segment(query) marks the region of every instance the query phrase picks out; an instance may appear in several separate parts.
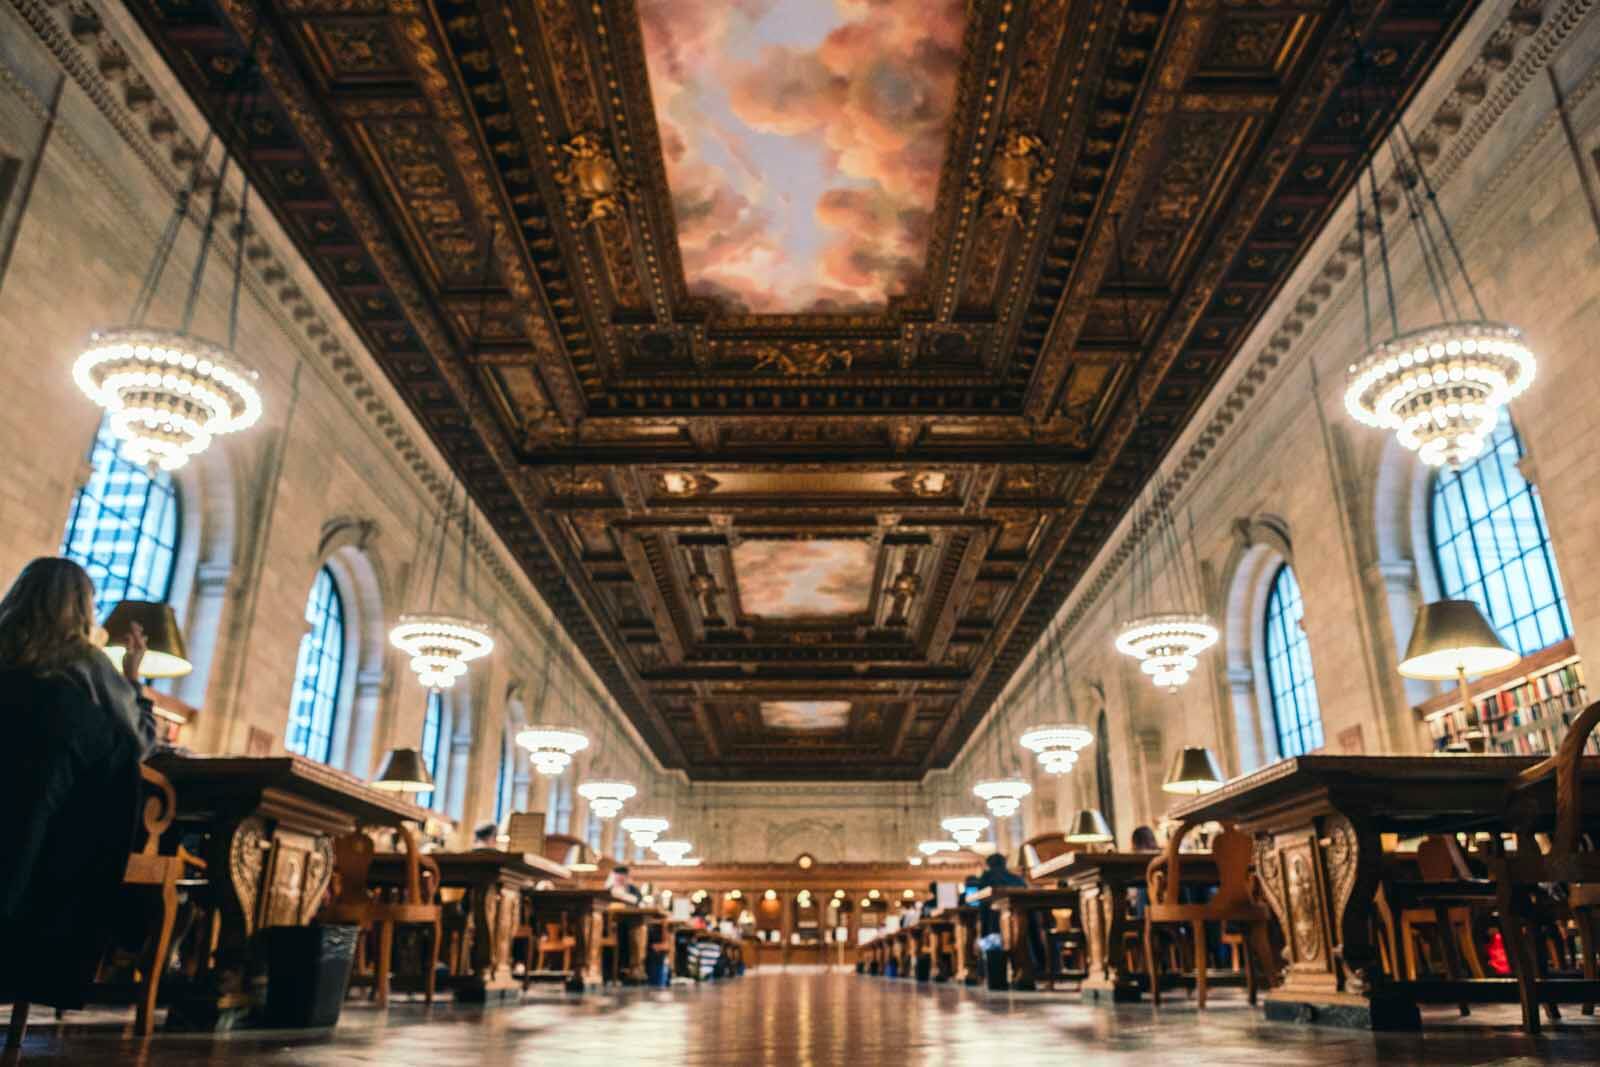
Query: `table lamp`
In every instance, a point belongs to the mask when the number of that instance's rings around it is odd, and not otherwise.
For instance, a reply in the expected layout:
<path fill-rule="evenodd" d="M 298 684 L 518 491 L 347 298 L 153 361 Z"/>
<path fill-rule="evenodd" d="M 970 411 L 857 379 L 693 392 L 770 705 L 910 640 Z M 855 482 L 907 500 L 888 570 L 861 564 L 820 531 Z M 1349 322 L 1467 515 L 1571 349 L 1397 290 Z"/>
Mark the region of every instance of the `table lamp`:
<path fill-rule="evenodd" d="M 1200 746 L 1185 746 L 1177 755 L 1162 788 L 1165 792 L 1182 795 L 1195 796 L 1211 792 L 1223 785 L 1223 779 L 1212 754 L 1208 748 Z"/>
<path fill-rule="evenodd" d="M 1442 600 L 1419 607 L 1405 656 L 1397 667 L 1403 677 L 1427 680 L 1458 680 L 1465 722 L 1470 722 L 1473 714 L 1467 683 L 1467 674 L 1480 675 L 1511 666 L 1520 660 L 1520 655 L 1505 645 L 1474 602 L 1465 600 Z M 1447 709 L 1431 717 L 1447 714 Z"/>
<path fill-rule="evenodd" d="M 397 748 L 389 751 L 378 776 L 371 783 L 374 788 L 395 792 L 412 793 L 430 792 L 435 785 L 420 752 L 413 748 Z"/>
<path fill-rule="evenodd" d="M 1072 843 L 1087 844 L 1102 844 L 1112 842 L 1114 838 L 1109 825 L 1104 816 L 1098 809 L 1086 808 L 1077 812 L 1070 827 L 1065 835 L 1065 840 Z"/>
<path fill-rule="evenodd" d="M 104 651 L 120 672 L 132 626 L 135 622 L 142 628 L 147 649 L 138 672 L 145 678 L 168 678 L 184 676 L 192 672 L 193 666 L 187 657 L 185 644 L 171 604 L 145 601 L 125 600 L 116 605 L 105 620 L 104 627 L 108 635 L 108 641 Z"/>

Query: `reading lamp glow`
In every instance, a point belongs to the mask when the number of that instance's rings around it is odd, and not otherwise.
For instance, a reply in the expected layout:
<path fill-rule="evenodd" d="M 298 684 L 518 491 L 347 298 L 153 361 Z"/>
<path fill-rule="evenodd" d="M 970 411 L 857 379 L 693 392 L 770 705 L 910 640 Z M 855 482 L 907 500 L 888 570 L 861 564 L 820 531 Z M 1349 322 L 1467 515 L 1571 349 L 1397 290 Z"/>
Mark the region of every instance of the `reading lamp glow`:
<path fill-rule="evenodd" d="M 1211 792 L 1223 784 L 1222 776 L 1209 749 L 1201 746 L 1185 746 L 1177 755 L 1162 788 L 1165 792 L 1182 795 L 1195 796 Z"/>
<path fill-rule="evenodd" d="M 1443 600 L 1423 605 L 1419 608 L 1404 658 L 1397 667 L 1403 677 L 1427 680 L 1458 680 L 1462 708 L 1470 722 L 1472 708 L 1467 683 L 1468 674 L 1479 675 L 1509 667 L 1519 660 L 1519 655 L 1505 645 L 1474 602 L 1465 600 Z M 1449 713 L 1448 707 L 1433 717 Z"/>
<path fill-rule="evenodd" d="M 1071 829 L 1064 837 L 1070 843 L 1097 844 L 1109 843 L 1114 840 L 1109 825 L 1101 812 L 1097 809 L 1087 808 L 1079 811 L 1075 817 Z"/>

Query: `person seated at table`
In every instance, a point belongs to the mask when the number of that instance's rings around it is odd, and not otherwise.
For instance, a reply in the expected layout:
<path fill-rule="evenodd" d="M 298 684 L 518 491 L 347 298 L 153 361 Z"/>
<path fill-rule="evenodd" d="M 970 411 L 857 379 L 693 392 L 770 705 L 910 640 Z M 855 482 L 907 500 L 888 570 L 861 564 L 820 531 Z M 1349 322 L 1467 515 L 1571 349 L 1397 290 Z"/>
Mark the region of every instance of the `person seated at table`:
<path fill-rule="evenodd" d="M 141 635 L 134 635 L 121 676 L 93 641 L 93 585 L 84 569 L 69 560 L 45 558 L 27 565 L 0 602 L 0 704 L 6 727 L 0 763 L 0 869 L 0 1001 L 26 1001 L 62 1008 L 80 1008 L 99 956 L 113 938 L 113 926 L 124 913 L 121 886 L 139 815 L 140 763 L 155 737 L 153 719 L 141 714 L 134 682 L 143 650 Z"/>
<path fill-rule="evenodd" d="M 922 901 L 921 906 L 921 915 L 924 917 L 932 916 L 937 909 L 938 905 L 937 882 L 930 882 L 928 885 L 929 896 Z"/>
<path fill-rule="evenodd" d="M 637 903 L 643 898 L 640 890 L 631 881 L 629 868 L 625 865 L 618 865 L 612 868 L 605 881 L 604 888 L 616 896 L 626 897 Z"/>
<path fill-rule="evenodd" d="M 494 822 L 487 822 L 475 827 L 473 838 L 473 849 L 498 851 L 498 824 Z"/>
<path fill-rule="evenodd" d="M 1130 850 L 1138 852 L 1158 852 L 1161 847 L 1155 832 L 1152 828 L 1145 824 L 1135 828 L 1130 838 Z"/>

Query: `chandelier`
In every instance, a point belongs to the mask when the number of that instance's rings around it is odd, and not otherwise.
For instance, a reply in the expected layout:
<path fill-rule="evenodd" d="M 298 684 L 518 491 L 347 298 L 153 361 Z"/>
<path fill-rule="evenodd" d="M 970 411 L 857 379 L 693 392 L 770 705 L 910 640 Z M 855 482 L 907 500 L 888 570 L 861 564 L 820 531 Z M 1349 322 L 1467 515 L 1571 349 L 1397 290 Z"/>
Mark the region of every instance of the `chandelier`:
<path fill-rule="evenodd" d="M 1365 351 L 1349 368 L 1345 401 L 1348 412 L 1358 422 L 1389 431 L 1428 466 L 1458 468 L 1480 454 L 1507 404 L 1526 389 L 1535 376 L 1535 360 L 1517 328 L 1488 319 L 1410 133 L 1398 121 L 1388 137 L 1396 185 L 1415 235 L 1438 316 L 1431 323 L 1402 331 L 1379 187 L 1371 153 L 1356 180 L 1356 234 L 1360 250 Z M 1389 338 L 1375 341 L 1367 241 L 1369 229 L 1375 236 Z M 1368 56 L 1358 46 L 1354 64 L 1365 90 Z M 1366 177 L 1372 200 L 1370 227 L 1361 185 Z M 1463 294 L 1452 284 L 1451 264 Z"/>
<path fill-rule="evenodd" d="M 618 814 L 626 801 L 635 796 L 637 792 L 636 787 L 626 782 L 603 780 L 583 782 L 577 788 L 578 794 L 589 802 L 590 811 L 598 818 L 609 819 Z"/>
<path fill-rule="evenodd" d="M 536 726 L 520 730 L 515 737 L 515 743 L 529 751 L 532 764 L 538 773 L 545 776 L 558 776 L 570 765 L 574 754 L 587 748 L 589 744 L 588 736 L 577 730 L 564 728 Z"/>
<path fill-rule="evenodd" d="M 1019 742 L 1023 747 L 1035 753 L 1042 768 L 1052 775 L 1069 772 L 1078 760 L 1080 751 L 1092 744 L 1095 736 L 1088 728 L 1073 724 L 1051 724 L 1030 728 L 1021 735 Z"/>
<path fill-rule="evenodd" d="M 930 857 L 945 852 L 956 851 L 959 847 L 953 840 L 937 839 L 930 839 L 919 842 L 916 847 L 923 857 Z"/>
<path fill-rule="evenodd" d="M 411 656 L 409 664 L 422 686 L 436 690 L 449 688 L 468 671 L 467 662 L 490 655 L 495 643 L 484 625 L 466 619 L 446 614 L 404 614 L 390 633 L 390 644 Z"/>
<path fill-rule="evenodd" d="M 238 310 L 248 226 L 249 182 L 244 183 L 237 224 L 232 228 L 236 243 L 225 345 L 198 337 L 192 330 L 219 216 L 224 213 L 224 185 L 233 158 L 223 149 L 178 325 L 167 329 L 145 324 L 203 173 L 211 141 L 209 134 L 187 184 L 178 193 L 175 208 L 159 240 L 126 324 L 94 331 L 73 365 L 73 377 L 79 388 L 108 415 L 110 432 L 121 441 L 120 453 L 132 463 L 172 471 L 208 448 L 217 436 L 242 430 L 257 422 L 263 411 L 255 372 L 239 363 L 232 353 L 237 342 Z"/>
<path fill-rule="evenodd" d="M 691 842 L 680 840 L 657 840 L 649 848 L 667 865 L 680 865 L 692 850 L 693 846 Z"/>
<path fill-rule="evenodd" d="M 656 842 L 661 834 L 670 827 L 667 819 L 656 817 L 631 817 L 620 821 L 620 828 L 628 834 L 633 845 L 640 848 L 647 848 Z"/>
<path fill-rule="evenodd" d="M 1140 660 L 1141 669 L 1157 686 L 1175 690 L 1186 682 L 1198 665 L 1198 654 L 1215 644 L 1220 634 L 1207 616 L 1202 614 L 1174 613 L 1139 618 L 1125 623 L 1115 641 L 1116 650 Z"/>
<path fill-rule="evenodd" d="M 978 782 L 973 788 L 974 795 L 984 801 L 989 812 L 997 818 L 1004 818 L 1014 815 L 1020 808 L 1022 799 L 1031 794 L 1033 790 L 1031 784 L 1018 778 Z"/>
<path fill-rule="evenodd" d="M 490 655 L 494 648 L 494 641 L 486 625 L 468 618 L 432 610 L 443 562 L 443 553 L 451 519 L 454 487 L 452 486 L 437 524 L 437 554 L 425 612 L 402 614 L 388 636 L 392 645 L 410 656 L 409 666 L 416 674 L 421 685 L 432 690 L 447 689 L 468 672 L 468 662 Z M 463 486 L 461 514 L 461 550 L 460 595 L 464 603 L 471 600 L 468 584 L 468 553 L 471 540 L 471 508 Z M 426 545 L 419 545 L 419 557 Z M 413 573 L 421 574 L 419 565 Z"/>
<path fill-rule="evenodd" d="M 949 833 L 956 844 L 965 847 L 977 844 L 990 824 L 990 820 L 983 816 L 952 816 L 941 820 L 940 827 Z"/>

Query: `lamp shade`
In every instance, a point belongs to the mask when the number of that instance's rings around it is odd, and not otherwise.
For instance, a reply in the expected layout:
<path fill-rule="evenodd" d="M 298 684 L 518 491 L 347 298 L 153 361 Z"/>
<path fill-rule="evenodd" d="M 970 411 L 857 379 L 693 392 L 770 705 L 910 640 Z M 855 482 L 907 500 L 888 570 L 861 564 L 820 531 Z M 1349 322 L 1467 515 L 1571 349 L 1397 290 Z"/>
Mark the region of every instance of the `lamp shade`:
<path fill-rule="evenodd" d="M 375 788 L 398 792 L 428 792 L 433 789 L 434 783 L 420 752 L 413 748 L 398 748 L 390 751 L 377 778 L 371 784 Z"/>
<path fill-rule="evenodd" d="M 1065 837 L 1068 842 L 1086 844 L 1097 844 L 1113 842 L 1114 838 L 1109 825 L 1101 812 L 1092 808 L 1086 808 L 1077 812 Z"/>
<path fill-rule="evenodd" d="M 1210 792 L 1223 785 L 1223 778 L 1209 749 L 1201 746 L 1185 746 L 1177 755 L 1162 788 L 1169 793 L 1194 796 Z"/>
<path fill-rule="evenodd" d="M 1422 605 L 1418 610 L 1405 656 L 1398 666 L 1399 674 L 1409 678 L 1435 680 L 1454 679 L 1460 671 L 1470 675 L 1479 675 L 1511 666 L 1519 660 L 1520 655 L 1505 645 L 1474 602 L 1465 600 L 1442 600 Z"/>
<path fill-rule="evenodd" d="M 149 678 L 181 677 L 190 673 L 194 667 L 187 657 L 185 643 L 171 604 L 145 601 L 125 600 L 115 605 L 103 625 L 108 635 L 106 653 L 120 671 L 133 624 L 138 624 L 142 629 L 148 647 L 140 666 L 140 675 Z"/>

